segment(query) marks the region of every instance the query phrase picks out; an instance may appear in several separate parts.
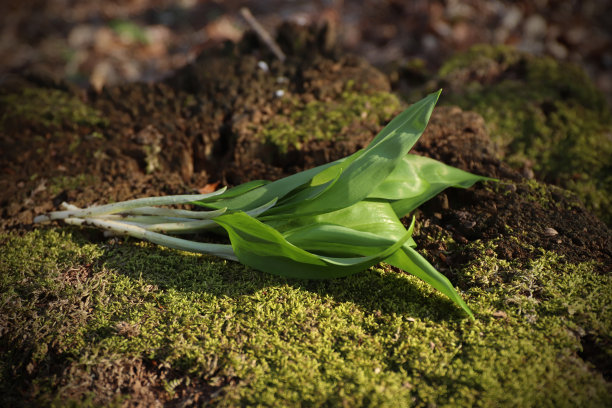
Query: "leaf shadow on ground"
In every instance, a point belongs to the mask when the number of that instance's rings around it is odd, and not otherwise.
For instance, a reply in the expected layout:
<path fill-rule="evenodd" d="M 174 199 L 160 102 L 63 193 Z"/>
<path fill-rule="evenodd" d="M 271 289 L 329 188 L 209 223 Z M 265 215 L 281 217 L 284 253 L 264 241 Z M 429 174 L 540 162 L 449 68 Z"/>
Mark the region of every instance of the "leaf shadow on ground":
<path fill-rule="evenodd" d="M 448 299 L 413 276 L 384 264 L 345 278 L 325 280 L 302 280 L 279 277 L 254 270 L 241 264 L 212 257 L 189 254 L 134 241 L 111 245 L 103 258 L 104 266 L 134 280 L 140 279 L 160 290 L 173 289 L 183 294 L 195 293 L 237 299 L 266 293 L 267 289 L 285 286 L 314 294 L 321 300 L 337 305 L 345 303 L 352 304 L 364 313 L 378 316 L 382 314 L 395 314 L 417 319 L 425 319 L 437 322 L 448 320 L 458 320 L 468 317 Z"/>

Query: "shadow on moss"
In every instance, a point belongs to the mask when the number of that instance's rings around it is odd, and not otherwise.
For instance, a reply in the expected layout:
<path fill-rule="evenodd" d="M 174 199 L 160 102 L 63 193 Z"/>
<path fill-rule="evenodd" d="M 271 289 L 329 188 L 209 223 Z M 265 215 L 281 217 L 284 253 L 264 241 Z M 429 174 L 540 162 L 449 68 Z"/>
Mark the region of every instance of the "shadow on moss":
<path fill-rule="evenodd" d="M 403 273 L 398 273 L 390 268 L 368 270 L 348 278 L 329 280 L 302 280 L 279 277 L 254 270 L 239 264 L 186 253 L 182 256 L 178 256 L 176 251 L 137 242 L 130 245 L 128 243 L 115 247 L 106 254 L 105 265 L 132 279 L 142 279 L 157 288 L 164 290 L 171 289 L 186 293 L 199 293 L 214 297 L 225 297 L 238 298 L 266 292 L 266 288 L 285 286 L 297 291 L 303 291 L 332 300 L 336 303 L 349 302 L 367 313 L 394 313 L 437 321 L 461 319 L 467 317 L 452 302 L 433 290 L 423 292 L 423 286 L 418 279 Z"/>
<path fill-rule="evenodd" d="M 126 404 L 135 406 L 138 401 L 180 402 L 181 395 L 201 395 L 200 401 L 230 406 L 333 405 L 394 407 L 399 404 L 472 406 L 486 400 L 488 405 L 610 405 L 609 383 L 577 354 L 596 352 L 597 359 L 607 357 L 580 340 L 587 332 L 590 340 L 605 349 L 611 320 L 605 306 L 610 296 L 610 277 L 595 273 L 591 264 L 563 264 L 555 254 L 544 252 L 534 260 L 500 260 L 491 249 L 494 243 L 474 242 L 474 251 L 489 253 L 457 266 L 467 282 L 465 296 L 478 318 L 474 323 L 463 317 L 456 307 L 416 279 L 385 268 L 369 270 L 351 278 L 320 282 L 297 282 L 266 275 L 237 264 L 138 243 L 85 243 L 80 233 L 41 228 L 24 236 L 6 235 L 1 237 L 0 317 L 2 324 L 0 376 L 13 379 L 10 389 L 3 383 L 2 402 L 56 401 L 77 406 L 107 406 L 117 401 L 117 388 L 124 393 Z"/>

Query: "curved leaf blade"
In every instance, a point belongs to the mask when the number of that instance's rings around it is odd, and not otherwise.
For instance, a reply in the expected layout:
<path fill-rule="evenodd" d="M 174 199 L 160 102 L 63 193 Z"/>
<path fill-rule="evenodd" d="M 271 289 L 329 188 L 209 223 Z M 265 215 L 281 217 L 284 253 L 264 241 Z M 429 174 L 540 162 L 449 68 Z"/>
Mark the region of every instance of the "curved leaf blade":
<path fill-rule="evenodd" d="M 300 248 L 287 241 L 279 232 L 242 212 L 218 216 L 215 221 L 227 231 L 235 254 L 240 262 L 255 269 L 274 274 L 287 277 L 305 279 L 325 279 L 342 277 L 354 274 L 378 263 L 399 249 L 409 239 L 412 229 L 402 238 L 380 252 L 368 256 L 350 257 L 336 257 L 317 255 Z"/>
<path fill-rule="evenodd" d="M 396 166 L 408 152 L 424 131 L 440 93 L 437 92 L 412 105 L 389 124 L 368 146 L 364 151 L 347 166 L 330 188 L 322 192 L 315 200 L 305 201 L 299 206 L 292 209 L 294 215 L 306 215 L 317 214 L 335 211 L 352 205 L 367 197 L 375 188 L 391 174 Z M 278 207 L 269 211 L 270 215 L 277 214 L 283 211 L 282 207 Z"/>
<path fill-rule="evenodd" d="M 417 277 L 430 285 L 445 295 L 464 310 L 469 315 L 472 320 L 475 320 L 474 315 L 448 279 L 438 271 L 423 257 L 413 248 L 404 245 L 401 249 L 397 251 L 384 261 Z"/>
<path fill-rule="evenodd" d="M 473 174 L 456 168 L 430 158 L 416 155 L 408 154 L 396 166 L 391 174 L 370 193 L 369 198 L 389 200 L 399 218 L 404 216 L 448 187 L 468 188 L 478 181 L 493 180 L 489 178 Z"/>

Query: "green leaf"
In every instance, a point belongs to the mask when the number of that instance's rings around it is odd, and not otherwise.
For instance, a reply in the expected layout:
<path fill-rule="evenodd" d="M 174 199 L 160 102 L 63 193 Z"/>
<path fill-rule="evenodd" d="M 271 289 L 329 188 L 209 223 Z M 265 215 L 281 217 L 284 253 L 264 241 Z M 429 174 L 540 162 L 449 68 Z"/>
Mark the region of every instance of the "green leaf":
<path fill-rule="evenodd" d="M 471 319 L 474 320 L 474 316 L 467 305 L 456 291 L 453 286 L 447 278 L 433 267 L 430 263 L 417 252 L 414 248 L 404 245 L 401 249 L 395 252 L 384 261 L 417 277 L 430 285 L 445 295 L 467 312 Z"/>
<path fill-rule="evenodd" d="M 415 103 L 394 118 L 372 141 L 366 149 L 370 149 L 381 141 L 393 136 L 393 133 L 399 129 L 414 128 L 416 129 L 425 128 L 433 111 L 433 109 L 442 91 L 441 89 Z M 420 134 L 409 141 L 411 148 L 418 139 Z"/>
<path fill-rule="evenodd" d="M 395 167 L 391 174 L 370 193 L 368 198 L 387 200 L 391 202 L 396 214 L 400 217 L 404 216 L 448 187 L 468 188 L 478 181 L 493 180 L 489 178 L 472 174 L 468 172 L 452 167 L 431 158 L 408 154 Z"/>
<path fill-rule="evenodd" d="M 424 131 L 440 93 L 439 91 L 414 104 L 390 122 L 365 149 L 343 159 L 307 170 L 267 184 L 258 186 L 239 195 L 234 194 L 233 189 L 217 197 L 200 201 L 200 204 L 210 207 L 244 211 L 265 204 L 276 197 L 280 203 L 267 214 L 279 214 L 291 210 L 296 215 L 314 214 L 334 211 L 352 205 L 364 198 L 393 171 L 394 167 L 408 152 Z M 291 199 L 292 191 L 307 198 L 298 207 L 296 201 Z M 321 187 L 333 180 L 333 188 Z M 314 194 L 303 190 L 307 189 L 317 190 Z"/>
<path fill-rule="evenodd" d="M 245 211 L 259 207 L 275 199 L 279 200 L 292 191 L 299 188 L 310 181 L 313 177 L 322 171 L 336 164 L 338 162 L 332 162 L 321 166 L 314 168 L 271 182 L 255 181 L 251 182 L 253 187 L 242 193 L 236 193 L 233 189 L 240 189 L 242 185 L 229 190 L 225 193 L 211 199 L 203 200 L 193 203 L 196 204 L 218 209 L 225 208 L 236 211 Z"/>
<path fill-rule="evenodd" d="M 295 216 L 325 213 L 341 209 L 352 205 L 367 197 L 375 188 L 391 174 L 396 166 L 408 152 L 424 131 L 435 104 L 439 96 L 439 92 L 430 95 L 412 106 L 401 114 L 388 125 L 381 132 L 358 157 L 354 158 L 343 170 L 330 188 L 326 189 L 314 199 L 304 201 L 298 206 L 292 206 L 291 211 Z M 279 214 L 287 209 L 280 205 L 268 211 L 268 215 Z"/>
<path fill-rule="evenodd" d="M 279 232 L 242 212 L 218 216 L 215 221 L 227 231 L 235 254 L 241 263 L 262 271 L 286 277 L 306 279 L 322 279 L 342 277 L 356 273 L 378 263 L 399 249 L 408 239 L 412 233 L 413 225 L 402 238 L 383 250 L 369 256 L 349 257 L 334 257 L 314 254 L 298 247 L 287 241 Z"/>
<path fill-rule="evenodd" d="M 375 254 L 388 247 L 394 244 L 396 240 L 391 239 L 367 232 L 357 231 L 350 228 L 334 224 L 322 224 L 310 225 L 293 230 L 284 236 L 287 241 L 303 249 L 320 255 L 335 256 L 344 256 L 348 257 L 370 255 Z"/>
<path fill-rule="evenodd" d="M 295 230 L 313 228 L 319 224 L 331 224 L 345 227 L 353 230 L 380 236 L 393 240 L 399 239 L 404 235 L 406 230 L 394 211 L 390 203 L 382 201 L 368 200 L 363 200 L 349 207 L 335 211 L 316 215 L 296 216 L 287 215 L 269 216 L 263 216 L 259 219 L 287 236 L 293 234 Z M 414 244 L 411 239 L 410 244 Z"/>
<path fill-rule="evenodd" d="M 38 216 L 35 221 L 58 219 L 77 225 L 91 225 L 176 248 L 199 252 L 216 254 L 227 259 L 235 259 L 256 269 L 287 277 L 312 279 L 333 278 L 354 274 L 383 260 L 420 278 L 450 298 L 473 318 L 469 309 L 448 280 L 415 251 L 411 236 L 414 226 L 414 218 L 407 232 L 400 218 L 449 186 L 467 188 L 477 181 L 488 179 L 448 166 L 433 159 L 407 154 L 424 131 L 440 92 L 436 92 L 414 104 L 390 122 L 367 147 L 347 157 L 273 182 L 255 181 L 207 195 L 176 196 L 147 198 L 82 209 L 65 204 L 66 210 Z M 232 245 L 203 244 L 168 236 L 156 232 L 189 233 L 210 227 L 227 232 Z M 207 213 L 174 209 L 162 209 L 149 207 L 189 202 L 216 210 Z"/>

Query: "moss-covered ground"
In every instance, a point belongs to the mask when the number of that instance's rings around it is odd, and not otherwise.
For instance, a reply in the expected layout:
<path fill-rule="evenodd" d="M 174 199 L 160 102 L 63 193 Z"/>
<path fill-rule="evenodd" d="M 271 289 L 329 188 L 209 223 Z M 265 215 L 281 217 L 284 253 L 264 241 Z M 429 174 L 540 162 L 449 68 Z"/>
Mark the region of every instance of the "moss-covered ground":
<path fill-rule="evenodd" d="M 58 89 L 48 89 L 33 87 L 27 87 L 17 92 L 8 92 L 0 95 L 0 106 L 2 110 L 0 117 L 0 131 L 9 126 L 17 126 L 22 122 L 36 123 L 45 128 L 58 128 L 63 125 L 74 126 L 82 125 L 91 126 L 105 126 L 107 122 L 100 113 L 83 102 L 73 95 Z"/>
<path fill-rule="evenodd" d="M 319 140 L 337 140 L 337 135 L 342 134 L 350 126 L 351 122 L 366 119 L 373 123 L 380 123 L 390 117 L 401 108 L 401 103 L 396 96 L 388 92 L 371 92 L 355 91 L 353 82 L 349 81 L 345 84 L 345 88 L 338 98 L 330 101 L 313 100 L 306 102 L 295 97 L 285 98 L 284 105 L 290 115 L 277 115 L 260 131 L 260 136 L 267 142 L 277 147 L 281 153 L 286 153 L 289 147 L 293 147 L 299 150 L 304 142 Z"/>
<path fill-rule="evenodd" d="M 444 103 L 455 104 L 465 109 L 474 110 L 484 116 L 492 137 L 502 146 L 507 162 L 531 168 L 546 181 L 555 183 L 576 192 L 609 226 L 612 221 L 612 199 L 610 193 L 612 185 L 612 114 L 603 94 L 597 89 L 581 68 L 546 57 L 535 57 L 504 46 L 483 46 L 475 47 L 448 60 L 440 70 L 439 75 L 443 85 L 450 86 L 443 98 Z"/>
<path fill-rule="evenodd" d="M 12 234 L 1 236 L 0 262 L 1 391 L 4 405 L 17 406 L 25 401 L 57 406 L 100 406 L 136 398 L 133 381 L 102 383 L 89 379 L 104 368 L 111 378 L 130 371 L 130 361 L 144 362 L 150 370 L 172 370 L 173 375 L 157 383 L 158 401 L 170 401 L 199 380 L 215 391 L 202 398 L 220 406 L 509 406 L 611 406 L 612 390 L 599 371 L 580 357 L 583 350 L 580 339 L 586 335 L 612 358 L 609 342 L 612 335 L 612 277 L 595 273 L 591 263 L 568 264 L 553 253 L 536 250 L 533 260 L 511 262 L 497 259 L 492 248 L 496 241 L 476 241 L 469 244 L 484 255 L 457 270 L 464 297 L 477 317 L 473 323 L 458 308 L 417 279 L 384 266 L 345 279 L 315 282 L 288 280 L 263 274 L 237 264 L 133 242 L 92 244 L 77 230 L 39 229 L 20 236 Z"/>

